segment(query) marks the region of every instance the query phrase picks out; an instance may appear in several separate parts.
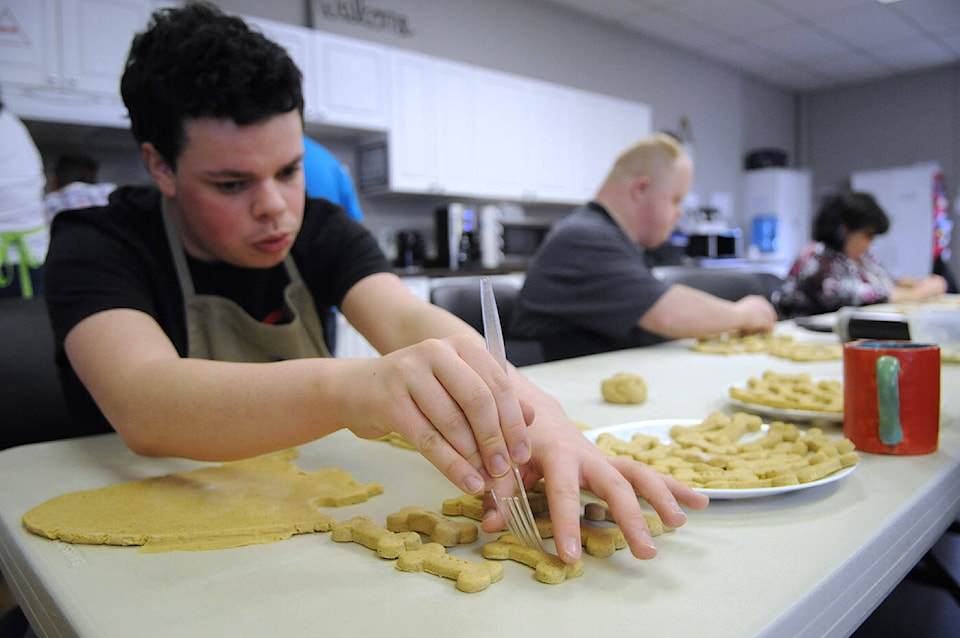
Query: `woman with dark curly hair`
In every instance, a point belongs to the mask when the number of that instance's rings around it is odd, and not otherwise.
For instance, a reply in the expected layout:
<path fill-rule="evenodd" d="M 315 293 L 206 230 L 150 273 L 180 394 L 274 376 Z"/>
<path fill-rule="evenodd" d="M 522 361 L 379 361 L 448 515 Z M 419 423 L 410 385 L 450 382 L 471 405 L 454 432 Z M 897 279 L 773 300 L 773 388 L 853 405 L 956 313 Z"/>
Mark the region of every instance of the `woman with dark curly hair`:
<path fill-rule="evenodd" d="M 804 249 L 792 266 L 786 279 L 775 297 L 778 312 L 785 318 L 831 312 L 845 306 L 861 306 L 878 303 L 922 300 L 946 293 L 946 281 L 937 274 L 921 278 L 903 278 L 895 281 L 869 251 L 874 236 L 886 233 L 889 228 L 889 218 L 870 193 L 852 192 L 827 198 L 816 215 L 813 228 L 813 242 Z"/>

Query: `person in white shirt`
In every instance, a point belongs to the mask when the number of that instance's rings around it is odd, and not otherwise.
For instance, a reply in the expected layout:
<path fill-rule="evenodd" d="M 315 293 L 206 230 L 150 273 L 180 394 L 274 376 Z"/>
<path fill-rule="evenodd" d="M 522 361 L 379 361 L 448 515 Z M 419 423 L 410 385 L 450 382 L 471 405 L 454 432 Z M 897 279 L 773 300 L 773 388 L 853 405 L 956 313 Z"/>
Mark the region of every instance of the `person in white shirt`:
<path fill-rule="evenodd" d="M 110 193 L 116 189 L 117 184 L 106 182 L 98 182 L 98 164 L 94 159 L 86 155 L 63 154 L 59 157 L 55 166 L 51 182 L 52 190 L 44 198 L 47 224 L 52 222 L 53 217 L 62 210 L 83 208 L 106 205 Z"/>
<path fill-rule="evenodd" d="M 43 198 L 45 178 L 40 154 L 28 130 L 18 117 L 4 107 L 0 100 L 0 297 L 19 297 L 30 298 L 42 291 L 42 267 L 45 260 L 49 241 L 48 227 L 45 221 Z"/>

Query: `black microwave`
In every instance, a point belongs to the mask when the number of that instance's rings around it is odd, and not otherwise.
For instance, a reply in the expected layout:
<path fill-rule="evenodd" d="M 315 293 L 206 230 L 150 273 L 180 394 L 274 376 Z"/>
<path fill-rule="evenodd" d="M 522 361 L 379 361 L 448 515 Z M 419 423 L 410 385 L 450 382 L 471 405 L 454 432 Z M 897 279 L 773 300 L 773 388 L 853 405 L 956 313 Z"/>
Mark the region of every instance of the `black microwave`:
<path fill-rule="evenodd" d="M 552 221 L 545 219 L 535 218 L 508 212 L 512 207 L 506 204 L 502 205 L 487 204 L 479 207 L 480 260 L 483 268 L 524 268 L 545 238 L 551 227 Z"/>
<path fill-rule="evenodd" d="M 502 220 L 502 252 L 505 263 L 514 262 L 528 262 L 545 239 L 551 228 L 553 222 L 529 218 L 514 220 Z"/>

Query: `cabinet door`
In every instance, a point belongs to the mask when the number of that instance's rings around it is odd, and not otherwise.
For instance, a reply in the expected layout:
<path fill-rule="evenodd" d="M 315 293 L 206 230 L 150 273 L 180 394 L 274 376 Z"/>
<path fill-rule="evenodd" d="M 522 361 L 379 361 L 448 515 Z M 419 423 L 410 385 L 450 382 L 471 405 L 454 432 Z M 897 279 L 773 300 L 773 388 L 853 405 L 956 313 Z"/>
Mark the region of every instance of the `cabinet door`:
<path fill-rule="evenodd" d="M 641 137 L 650 133 L 651 111 L 646 105 L 604 95 L 582 92 L 579 97 L 578 125 L 582 155 L 578 172 L 580 176 L 580 193 L 583 198 L 592 197 L 611 168 L 620 152 Z"/>
<path fill-rule="evenodd" d="M 437 184 L 441 192 L 454 195 L 472 194 L 477 191 L 478 175 L 481 169 L 477 155 L 478 133 L 476 122 L 477 104 L 475 71 L 466 65 L 446 62 L 435 62 L 434 75 L 436 87 L 435 125 L 427 124 L 426 135 L 430 135 L 437 149 Z M 430 143 L 424 138 L 423 143 Z"/>
<path fill-rule="evenodd" d="M 264 36 L 283 47 L 300 70 L 303 76 L 302 88 L 304 100 L 304 120 L 308 122 L 321 121 L 321 103 L 316 61 L 316 55 L 313 34 L 310 30 L 283 23 L 276 22 L 256 17 L 244 16 L 245 20 L 253 27 L 260 30 Z"/>
<path fill-rule="evenodd" d="M 525 173 L 528 181 L 525 185 L 524 200 L 554 202 L 582 202 L 578 176 L 574 168 L 580 158 L 577 151 L 578 137 L 576 131 L 575 104 L 576 96 L 574 92 L 561 86 L 537 82 L 532 82 L 526 97 L 526 136 L 524 154 Z"/>
<path fill-rule="evenodd" d="M 133 35 L 146 27 L 150 7 L 146 0 L 61 0 L 61 22 L 63 57 L 62 63 L 63 85 L 70 88 L 103 93 L 119 97 L 119 84 Z"/>
<path fill-rule="evenodd" d="M 0 77 L 7 85 L 56 86 L 60 81 L 60 67 L 55 8 L 53 0 L 5 0 L 0 6 Z"/>
<path fill-rule="evenodd" d="M 384 47 L 324 34 L 315 34 L 317 55 L 316 81 L 319 86 L 319 116 L 321 121 L 334 125 L 367 130 L 383 130 L 387 128 L 389 92 L 387 53 Z"/>
<path fill-rule="evenodd" d="M 389 157 L 390 189 L 399 192 L 431 193 L 438 191 L 437 170 L 437 95 L 435 71 L 432 60 L 424 56 L 394 51 L 391 55 L 390 65 L 392 74 L 392 108 L 388 147 Z"/>
<path fill-rule="evenodd" d="M 526 91 L 525 82 L 515 77 L 493 72 L 481 71 L 477 73 L 476 124 L 477 143 L 475 150 L 477 169 L 476 187 L 480 196 L 514 199 L 522 198 L 527 181 L 524 177 L 524 151 L 526 147 L 525 111 Z"/>

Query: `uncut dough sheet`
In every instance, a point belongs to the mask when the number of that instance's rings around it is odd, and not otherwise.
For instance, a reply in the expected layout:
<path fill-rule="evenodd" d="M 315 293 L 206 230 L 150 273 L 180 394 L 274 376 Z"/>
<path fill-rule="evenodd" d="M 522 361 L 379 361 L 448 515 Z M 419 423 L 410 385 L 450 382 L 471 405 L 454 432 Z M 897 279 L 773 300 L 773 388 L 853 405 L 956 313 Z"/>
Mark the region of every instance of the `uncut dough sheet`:
<path fill-rule="evenodd" d="M 52 499 L 28 511 L 23 517 L 24 527 L 38 535 L 71 543 L 119 545 L 141 545 L 144 552 L 220 549 L 284 540 L 296 534 L 330 530 L 334 518 L 318 508 L 342 506 L 362 502 L 384 490 L 376 483 L 358 484 L 349 473 L 337 468 L 328 468 L 309 473 L 301 471 L 291 462 L 300 453 L 290 450 L 272 455 L 67 494 Z"/>

